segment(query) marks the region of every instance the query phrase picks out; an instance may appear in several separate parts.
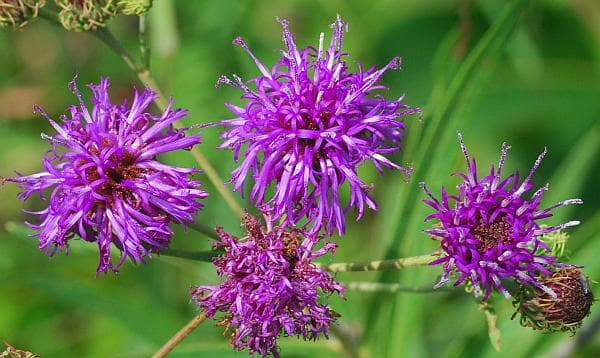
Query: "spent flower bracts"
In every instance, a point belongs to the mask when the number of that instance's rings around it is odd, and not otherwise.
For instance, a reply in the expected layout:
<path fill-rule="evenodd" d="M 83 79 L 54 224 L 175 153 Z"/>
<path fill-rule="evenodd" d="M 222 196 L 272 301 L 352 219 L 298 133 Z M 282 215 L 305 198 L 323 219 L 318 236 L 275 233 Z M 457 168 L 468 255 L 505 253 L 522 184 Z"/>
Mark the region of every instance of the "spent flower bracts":
<path fill-rule="evenodd" d="M 560 268 L 548 275 L 541 275 L 538 279 L 540 283 L 549 288 L 557 295 L 554 297 L 539 289 L 525 285 L 519 286 L 519 295 L 513 303 L 517 308 L 513 318 L 520 313 L 520 324 L 526 327 L 530 327 L 535 330 L 575 332 L 581 325 L 584 318 L 589 315 L 594 299 L 590 286 L 589 280 L 579 268 Z"/>
<path fill-rule="evenodd" d="M 18 183 L 23 190 L 18 196 L 25 200 L 35 193 L 43 194 L 46 189 L 52 189 L 47 208 L 33 214 L 40 216 L 41 223 L 29 225 L 36 230 L 41 250 L 52 256 L 59 249 L 68 250 L 69 242 L 76 235 L 86 241 L 98 244 L 100 255 L 98 272 L 116 271 L 128 257 L 134 262 L 144 262 L 144 257 L 168 247 L 173 233 L 168 224 L 191 222 L 202 206 L 198 201 L 208 195 L 199 189 L 200 183 L 190 178 L 196 169 L 171 166 L 157 161 L 157 155 L 192 147 L 200 142 L 199 135 L 186 135 L 187 128 L 175 129 L 172 123 L 188 115 L 186 110 L 172 108 L 172 101 L 162 115 L 156 116 L 146 112 L 157 95 L 147 87 L 141 94 L 136 91 L 131 105 L 126 101 L 121 105 L 112 104 L 108 95 L 109 80 L 105 78 L 97 85 L 88 85 L 92 92 L 92 110 L 87 108 L 74 80 L 70 84 L 80 103 L 70 107 L 70 117 L 62 116 L 62 123 L 55 122 L 39 107 L 35 107 L 50 123 L 57 132 L 54 136 L 43 135 L 53 146 L 43 160 L 44 171 L 34 174 L 6 179 Z M 113 244 L 122 254 L 117 264 L 110 257 Z"/>
<path fill-rule="evenodd" d="M 306 340 L 315 340 L 321 335 L 328 336 L 329 327 L 338 315 L 327 306 L 327 297 L 334 293 L 343 294 L 344 288 L 331 275 L 315 265 L 313 260 L 335 250 L 335 243 L 329 242 L 316 249 L 319 238 L 296 228 L 274 227 L 270 217 L 265 215 L 267 224 L 264 228 L 257 219 L 249 215 L 245 215 L 243 221 L 247 234 L 244 238 L 238 239 L 220 228 L 216 228 L 220 241 L 215 242 L 214 247 L 225 252 L 213 260 L 218 274 L 225 279 L 219 286 L 200 286 L 192 292 L 192 296 L 198 305 L 204 309 L 209 317 L 213 317 L 219 312 L 225 313 L 218 324 L 231 331 L 231 343 L 238 350 L 246 348 L 252 353 L 258 353 L 264 356 L 271 354 L 278 356 L 277 338 L 282 334 L 288 336 L 297 335 Z"/>
<path fill-rule="evenodd" d="M 537 279 L 540 274 L 551 275 L 550 268 L 562 266 L 551 253 L 551 249 L 541 239 L 541 235 L 579 224 L 577 220 L 554 226 L 541 226 L 539 220 L 550 217 L 553 209 L 566 205 L 583 203 L 580 199 L 566 200 L 547 208 L 539 208 L 542 195 L 549 185 L 542 186 L 526 199 L 525 194 L 533 189 L 532 176 L 546 154 L 546 150 L 540 155 L 526 178 L 520 184 L 518 171 L 502 179 L 502 170 L 509 147 L 504 143 L 497 170 L 493 165 L 488 175 L 478 179 L 475 159 L 470 159 L 462 138 L 459 133 L 460 144 L 468 164 L 467 173 L 457 173 L 464 181 L 458 185 L 458 195 L 449 195 L 443 187 L 441 201 L 435 198 L 423 183 L 423 188 L 430 199 L 423 201 L 437 211 L 427 217 L 425 221 L 437 219 L 440 223 L 426 232 L 441 239 L 441 247 L 446 255 L 431 264 L 444 264 L 444 273 L 438 286 L 447 282 L 452 271 L 459 274 L 456 285 L 466 281 L 472 283 L 476 297 L 482 295 L 486 300 L 494 287 L 508 297 L 509 293 L 502 283 L 502 279 L 513 279 L 522 284 L 530 285 L 556 298 L 556 293 Z"/>
<path fill-rule="evenodd" d="M 365 206 L 375 210 L 376 204 L 368 193 L 372 186 L 364 182 L 357 173 L 357 168 L 366 161 L 372 162 L 381 173 L 385 167 L 401 170 L 409 176 L 411 169 L 397 165 L 384 156 L 399 150 L 404 128 L 403 117 L 420 111 L 401 104 L 403 97 L 388 101 L 381 95 L 372 92 L 387 89 L 378 82 L 387 70 L 399 68 L 400 58 L 396 57 L 380 69 L 373 67 L 366 70 L 359 64 L 356 72 L 351 72 L 345 60 L 346 54 L 341 51 L 346 24 L 338 17 L 332 26 L 333 32 L 329 46 L 324 49 L 324 34 L 321 34 L 318 48 L 310 47 L 298 49 L 286 20 L 279 20 L 283 28 L 283 41 L 287 49 L 281 51 L 282 58 L 269 70 L 251 51 L 241 38 L 236 38 L 234 44 L 241 46 L 256 63 L 262 75 L 245 82 L 235 75 L 233 80 L 221 76 L 217 84 L 226 83 L 244 91 L 242 98 L 247 101 L 244 107 L 226 104 L 237 118 L 217 122 L 228 129 L 222 134 L 223 143 L 219 148 L 232 148 L 236 162 L 243 151 L 241 165 L 231 173 L 234 190 L 242 189 L 246 182 L 253 182 L 250 199 L 254 203 L 272 211 L 275 220 L 283 216 L 293 226 L 305 218 L 310 232 L 317 232 L 323 227 L 326 234 L 345 233 L 345 213 L 352 208 L 356 208 L 358 219 L 364 215 Z M 347 183 L 350 190 L 350 198 L 346 204 L 342 204 L 340 188 Z"/>

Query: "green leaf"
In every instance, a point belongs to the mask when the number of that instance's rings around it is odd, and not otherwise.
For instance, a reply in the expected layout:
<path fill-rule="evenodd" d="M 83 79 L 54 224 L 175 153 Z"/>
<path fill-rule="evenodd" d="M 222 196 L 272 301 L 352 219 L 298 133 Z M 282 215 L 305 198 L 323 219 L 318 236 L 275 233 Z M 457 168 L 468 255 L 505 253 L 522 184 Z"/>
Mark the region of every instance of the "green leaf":
<path fill-rule="evenodd" d="M 555 172 L 549 181 L 551 190 L 547 192 L 544 198 L 544 202 L 548 205 L 552 205 L 562 200 L 569 198 L 577 197 L 581 192 L 590 172 L 593 168 L 600 148 L 600 124 L 596 123 L 593 127 L 589 129 L 583 137 L 576 142 L 574 146 Z M 570 205 L 553 211 L 553 222 L 560 223 L 570 220 L 572 213 L 576 207 L 575 205 Z"/>

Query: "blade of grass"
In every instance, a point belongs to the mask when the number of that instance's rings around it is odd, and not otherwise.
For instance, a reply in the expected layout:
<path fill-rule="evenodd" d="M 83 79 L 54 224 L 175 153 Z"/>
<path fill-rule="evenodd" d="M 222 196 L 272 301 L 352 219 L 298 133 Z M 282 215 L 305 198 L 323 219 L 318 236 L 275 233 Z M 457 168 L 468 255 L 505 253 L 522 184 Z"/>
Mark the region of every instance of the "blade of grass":
<path fill-rule="evenodd" d="M 408 227 L 414 229 L 419 222 L 411 218 L 420 195 L 418 182 L 426 178 L 434 161 L 426 160 L 445 149 L 443 145 L 439 145 L 441 139 L 449 133 L 455 131 L 456 123 L 459 119 L 452 115 L 456 108 L 456 103 L 462 98 L 465 88 L 470 84 L 480 68 L 484 59 L 498 53 L 515 29 L 519 19 L 528 4 L 527 0 L 516 0 L 509 3 L 460 66 L 450 83 L 446 91 L 446 95 L 437 107 L 425 129 L 423 139 L 419 144 L 415 160 L 417 167 L 413 180 L 409 185 L 404 185 L 400 190 L 401 200 L 397 200 L 397 206 L 394 212 L 399 214 L 394 220 L 390 220 L 390 226 L 386 242 L 390 242 L 385 257 L 389 258 L 399 254 L 402 238 L 409 232 Z M 382 317 L 379 313 L 382 308 L 386 308 L 382 302 L 385 296 L 377 294 L 372 301 L 365 331 L 369 334 L 376 331 L 389 331 L 389 326 L 378 330 L 373 329 L 374 323 Z M 379 281 L 386 282 L 397 281 L 399 277 L 396 273 L 382 274 Z M 405 344 L 404 339 L 397 339 L 390 342 L 397 348 Z M 410 251 L 412 243 L 404 243 L 405 252 Z M 400 225 L 409 221 L 411 225 Z M 388 353 L 384 347 L 383 354 Z"/>
<path fill-rule="evenodd" d="M 595 160 L 600 149 L 600 124 L 596 123 L 592 128 L 587 131 L 585 135 L 576 142 L 571 150 L 552 176 L 549 182 L 551 190 L 548 191 L 544 198 L 545 205 L 552 205 L 562 200 L 578 196 L 591 170 L 594 168 Z M 555 211 L 552 222 L 560 223 L 569 220 L 577 206 L 570 205 Z"/>

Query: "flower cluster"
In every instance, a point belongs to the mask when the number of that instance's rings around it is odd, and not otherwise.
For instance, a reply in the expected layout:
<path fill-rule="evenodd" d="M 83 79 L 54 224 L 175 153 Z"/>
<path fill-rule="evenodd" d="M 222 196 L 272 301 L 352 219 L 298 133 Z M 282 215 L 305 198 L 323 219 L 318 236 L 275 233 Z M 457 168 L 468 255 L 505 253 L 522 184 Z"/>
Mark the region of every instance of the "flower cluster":
<path fill-rule="evenodd" d="M 261 75 L 245 83 L 235 75 L 233 81 L 225 77 L 219 79 L 218 84 L 226 83 L 244 91 L 242 98 L 247 101 L 244 107 L 226 104 L 236 117 L 216 123 L 228 128 L 222 135 L 223 143 L 219 148 L 233 149 L 236 162 L 243 150 L 243 158 L 239 167 L 231 173 L 234 190 L 242 189 L 245 183 L 253 180 L 250 201 L 273 212 L 275 219 L 284 217 L 293 225 L 305 218 L 311 232 L 316 233 L 322 228 L 329 235 L 336 229 L 341 236 L 345 231 L 345 213 L 354 207 L 361 218 L 366 206 L 374 210 L 377 206 L 368 193 L 372 186 L 364 182 L 357 173 L 357 169 L 364 161 L 371 161 L 381 173 L 385 167 L 401 170 L 409 176 L 411 169 L 394 164 L 385 155 L 399 150 L 404 128 L 403 117 L 420 111 L 401 104 L 403 97 L 389 101 L 374 92 L 387 89 L 378 82 L 387 70 L 399 68 L 400 58 L 396 57 L 380 69 L 373 67 L 366 70 L 358 64 L 358 72 L 350 72 L 342 51 L 343 35 L 347 25 L 338 17 L 332 26 L 333 32 L 329 46 L 324 49 L 324 34 L 321 34 L 318 47 L 297 48 L 286 20 L 279 20 L 283 28 L 283 39 L 286 49 L 281 51 L 282 58 L 270 69 L 258 60 L 241 38 L 236 38 L 233 43 L 245 49 L 259 68 Z M 346 205 L 342 204 L 340 188 L 347 183 L 350 190 L 350 197 Z"/>
<path fill-rule="evenodd" d="M 551 216 L 551 210 L 564 205 L 583 203 L 580 199 L 566 200 L 548 208 L 539 208 L 542 195 L 549 187 L 546 185 L 538 189 L 528 199 L 523 195 L 533 189 L 533 185 L 531 178 L 544 157 L 546 150 L 540 155 L 526 178 L 520 184 L 518 172 L 502 178 L 502 170 L 509 147 L 504 143 L 497 170 L 493 165 L 487 176 L 478 178 L 475 158 L 470 159 L 462 138 L 459 133 L 460 144 L 468 165 L 467 173 L 457 173 L 464 181 L 458 185 L 458 195 L 449 195 L 443 187 L 441 201 L 435 198 L 423 184 L 423 188 L 430 199 L 423 201 L 437 211 L 426 218 L 426 220 L 438 220 L 439 224 L 426 232 L 441 239 L 441 247 L 446 255 L 431 264 L 444 264 L 444 274 L 437 287 L 447 282 L 451 272 L 456 271 L 459 275 L 456 286 L 466 280 L 472 283 L 477 297 L 482 293 L 486 300 L 494 287 L 507 296 L 511 296 L 503 285 L 502 280 L 512 278 L 523 284 L 531 285 L 555 298 L 557 293 L 536 279 L 539 274 L 551 275 L 549 268 L 562 265 L 556 262 L 556 257 L 548 254 L 552 250 L 539 238 L 544 234 L 580 223 L 575 220 L 560 225 L 541 227 L 538 221 Z"/>
<path fill-rule="evenodd" d="M 243 106 L 226 103 L 234 117 L 207 125 L 224 127 L 218 149 L 231 149 L 239 165 L 230 175 L 234 191 L 250 188 L 249 200 L 263 213 L 265 224 L 247 213 L 242 219 L 246 234 L 239 239 L 217 226 L 213 262 L 222 283 L 195 287 L 191 292 L 192 301 L 227 331 L 236 350 L 279 357 L 278 339 L 282 336 L 297 336 L 309 341 L 328 336 L 330 327 L 339 315 L 329 307 L 329 298 L 335 294 L 342 297 L 345 289 L 336 279 L 314 260 L 336 250 L 335 242 L 324 242 L 319 233 L 344 235 L 346 229 L 345 214 L 354 209 L 359 221 L 367 209 L 378 208 L 370 193 L 373 187 L 358 174 L 360 166 L 369 161 L 381 175 L 387 167 L 411 176 L 412 168 L 399 165 L 390 157 L 401 149 L 406 117 L 421 111 L 403 104 L 403 97 L 387 100 L 381 79 L 388 70 L 400 68 L 400 57 L 394 57 L 384 67 L 350 69 L 342 46 L 347 25 L 337 16 L 328 46 L 322 32 L 317 47 L 298 48 L 287 20 L 280 20 L 285 48 L 271 69 L 261 62 L 239 36 L 232 42 L 245 50 L 261 73 L 248 81 L 221 76 L 216 85 L 228 84 L 242 91 Z M 36 193 L 48 204 L 41 211 L 27 212 L 36 216 L 38 223 L 28 223 L 38 237 L 40 250 L 52 257 L 59 249 L 68 253 L 70 243 L 75 237 L 98 246 L 100 256 L 97 272 L 117 271 L 126 261 L 141 262 L 169 246 L 173 235 L 171 224 L 193 223 L 207 194 L 192 177 L 198 170 L 164 164 L 156 158 L 163 153 L 190 149 L 201 142 L 200 137 L 174 125 L 188 114 L 185 109 L 173 109 L 172 99 L 158 116 L 147 111 L 158 94 L 149 88 L 134 92 L 132 103 L 112 104 L 108 94 L 109 81 L 105 78 L 91 88 L 91 110 L 86 104 L 74 80 L 69 84 L 79 101 L 57 122 L 36 106 L 57 134 L 41 136 L 53 146 L 43 157 L 43 172 L 3 179 L 20 185 L 19 199 L 27 200 Z M 465 283 L 485 301 L 495 289 L 515 301 L 522 325 L 536 329 L 572 331 L 578 327 L 594 302 L 588 280 L 577 267 L 561 263 L 568 236 L 559 230 L 579 224 L 576 220 L 553 226 L 542 225 L 540 221 L 552 216 L 552 210 L 566 205 L 583 203 L 581 199 L 567 199 L 545 209 L 540 203 L 548 184 L 534 190 L 532 178 L 547 152 L 541 153 L 522 182 L 518 172 L 503 177 L 502 171 L 509 147 L 503 143 L 499 163 L 479 178 L 475 158 L 471 158 L 459 132 L 459 142 L 467 163 L 466 173 L 456 173 L 462 180 L 453 196 L 442 187 L 440 200 L 423 184 L 427 204 L 436 211 L 425 219 L 438 221 L 426 232 L 440 242 L 441 251 L 420 257 L 358 264 L 337 264 L 338 271 L 410 267 L 427 263 L 444 265 L 438 288 L 456 275 L 455 286 Z M 59 18 L 64 28 L 74 31 L 100 30 L 115 14 L 142 15 L 152 6 L 152 0 L 53 0 L 60 9 Z M 46 0 L 0 0 L 0 26 L 21 27 L 36 16 Z M 216 184 L 215 176 L 206 165 L 208 175 Z M 171 343 L 185 336 L 180 332 Z"/>
<path fill-rule="evenodd" d="M 220 239 L 214 246 L 219 250 L 224 250 L 223 254 L 214 259 L 218 274 L 226 279 L 218 286 L 200 286 L 192 292 L 192 296 L 199 306 L 206 310 L 207 316 L 212 317 L 219 311 L 225 314 L 219 324 L 232 331 L 231 338 L 232 345 L 239 350 L 246 348 L 252 353 L 258 353 L 264 356 L 271 354 L 278 356 L 277 340 L 280 334 L 301 336 L 306 340 L 315 340 L 322 333 L 326 338 L 330 325 L 337 315 L 327 305 L 319 301 L 320 295 L 342 294 L 344 289 L 332 276 L 315 265 L 312 260 L 335 250 L 335 243 L 326 243 L 322 248 L 314 250 L 319 238 L 297 229 L 286 230 L 282 227 L 273 227 L 271 219 L 267 217 L 267 228 L 261 227 L 261 223 L 254 217 L 245 214 L 243 222 L 247 231 L 247 237 L 238 239 L 218 227 L 217 232 Z"/>
<path fill-rule="evenodd" d="M 121 105 L 111 104 L 108 94 L 109 79 L 102 79 L 98 85 L 91 85 L 93 109 L 88 111 L 74 80 L 70 85 L 79 99 L 79 105 L 70 107 L 70 117 L 63 116 L 59 125 L 37 106 L 36 110 L 45 116 L 57 133 L 52 136 L 42 135 L 53 144 L 43 161 L 44 171 L 34 174 L 6 179 L 18 183 L 23 190 L 18 196 L 23 199 L 52 188 L 48 207 L 33 214 L 40 215 L 41 223 L 29 225 L 37 231 L 41 249 L 51 256 L 59 249 L 68 249 L 69 241 L 76 235 L 89 242 L 97 243 L 100 253 L 98 272 L 116 271 L 128 257 L 134 262 L 144 262 L 144 257 L 168 246 L 172 235 L 169 224 L 174 221 L 179 223 L 192 222 L 201 205 L 198 201 L 208 195 L 198 188 L 200 183 L 189 178 L 195 169 L 170 166 L 156 160 L 157 155 L 182 149 L 188 149 L 200 142 L 200 137 L 196 135 L 185 136 L 187 129 L 174 129 L 173 123 L 187 115 L 187 110 L 171 108 L 173 101 L 159 117 L 145 112 L 157 95 L 148 87 L 141 94 L 136 91 L 131 106 L 126 101 Z M 121 258 L 115 265 L 110 257 L 112 244 L 121 252 Z"/>

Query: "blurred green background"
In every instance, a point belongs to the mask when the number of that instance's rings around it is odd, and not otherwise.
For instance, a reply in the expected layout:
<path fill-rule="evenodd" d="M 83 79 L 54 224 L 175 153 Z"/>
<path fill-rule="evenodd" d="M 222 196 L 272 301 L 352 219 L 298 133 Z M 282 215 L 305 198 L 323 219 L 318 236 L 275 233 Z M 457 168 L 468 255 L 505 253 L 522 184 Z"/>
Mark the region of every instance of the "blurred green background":
<path fill-rule="evenodd" d="M 527 172 L 545 145 L 550 151 L 534 178 L 538 185 L 551 182 L 544 201 L 547 206 L 565 198 L 581 197 L 586 205 L 559 209 L 548 224 L 577 219 L 583 224 L 570 230 L 572 262 L 586 266 L 586 274 L 600 281 L 600 260 L 598 166 L 600 99 L 600 1 L 572 1 L 534 1 L 525 8 L 516 28 L 498 50 L 483 57 L 445 116 L 448 128 L 434 143 L 437 155 L 424 158 L 432 166 L 425 179 L 436 194 L 442 184 L 452 188 L 458 181 L 448 173 L 465 168 L 455 136 L 460 128 L 470 151 L 476 155 L 481 170 L 497 161 L 502 141 L 512 144 L 505 170 Z M 152 69 L 164 92 L 175 97 L 175 105 L 191 110 L 186 124 L 204 123 L 230 117 L 222 102 L 240 103 L 238 90 L 213 87 L 218 75 L 236 73 L 247 79 L 259 73 L 244 51 L 231 45 L 233 37 L 242 35 L 260 59 L 272 66 L 282 45 L 277 16 L 290 19 L 299 46 L 316 45 L 321 30 L 329 36 L 329 25 L 338 13 L 350 24 L 344 45 L 352 60 L 367 66 L 384 64 L 395 54 L 404 57 L 403 70 L 385 75 L 390 97 L 406 94 L 405 103 L 424 109 L 423 120 L 410 119 L 406 138 L 417 138 L 449 91 L 448 83 L 506 4 L 499 0 L 463 1 L 366 1 L 316 0 L 274 1 L 188 1 L 156 0 L 150 15 Z M 50 260 L 37 250 L 37 244 L 19 224 L 25 219 L 15 185 L 4 184 L 0 193 L 0 337 L 14 345 L 49 357 L 148 357 L 197 312 L 189 302 L 188 290 L 194 285 L 219 282 L 211 265 L 162 256 L 137 267 L 126 263 L 119 275 L 94 276 L 98 258 L 94 245 L 72 245 L 68 256 L 60 253 Z M 496 308 L 503 341 L 501 354 L 495 352 L 488 339 L 485 318 L 474 299 L 464 294 L 443 292 L 431 294 L 402 293 L 381 295 L 348 291 L 346 300 L 332 299 L 333 308 L 342 315 L 339 329 L 355 341 L 357 354 L 364 357 L 437 356 L 446 357 L 559 356 L 565 352 L 578 356 L 600 355 L 600 333 L 581 345 L 577 335 L 536 333 L 511 320 L 511 302 L 497 297 Z M 40 171 L 42 154 L 49 148 L 39 133 L 53 133 L 45 119 L 32 115 L 32 104 L 39 104 L 55 119 L 76 100 L 65 85 L 77 73 L 80 85 L 98 81 L 100 76 L 110 76 L 114 102 L 131 95 L 131 86 L 140 84 L 121 59 L 90 34 L 68 32 L 41 19 L 20 31 L 0 30 L 0 176 Z M 422 232 L 422 219 L 430 210 L 416 202 L 408 218 L 397 209 L 408 185 L 400 173 L 387 172 L 382 178 L 368 165 L 361 174 L 377 188 L 372 192 L 381 206 L 358 223 L 348 214 L 349 228 L 333 261 L 360 261 L 378 259 L 387 254 L 395 257 L 429 253 L 436 247 Z M 220 328 L 206 321 L 171 354 L 175 357 L 212 356 L 246 356 L 231 350 Z M 283 357 L 326 357 L 347 355 L 335 333 L 330 340 L 303 342 L 293 338 L 281 339 Z M 212 194 L 198 220 L 208 225 L 220 224 L 230 231 L 239 232 L 238 222 L 202 173 L 204 188 Z M 203 129 L 202 149 L 224 178 L 234 168 L 232 153 L 217 151 L 218 128 Z M 137 18 L 120 16 L 109 22 L 109 29 L 137 56 Z M 428 286 L 438 279 L 440 267 L 407 270 L 393 280 Z M 171 247 L 184 250 L 206 250 L 211 245 L 201 234 L 179 231 Z M 376 280 L 379 274 L 349 273 L 337 275 L 341 282 Z M 172 164 L 195 165 L 189 154 L 183 153 L 163 158 Z M 419 167 L 414 150 L 395 159 Z M 406 228 L 406 235 L 396 238 L 397 227 Z M 587 323 L 600 316 L 597 306 Z M 41 205 L 31 201 L 26 209 Z"/>

